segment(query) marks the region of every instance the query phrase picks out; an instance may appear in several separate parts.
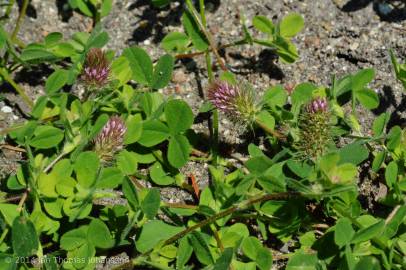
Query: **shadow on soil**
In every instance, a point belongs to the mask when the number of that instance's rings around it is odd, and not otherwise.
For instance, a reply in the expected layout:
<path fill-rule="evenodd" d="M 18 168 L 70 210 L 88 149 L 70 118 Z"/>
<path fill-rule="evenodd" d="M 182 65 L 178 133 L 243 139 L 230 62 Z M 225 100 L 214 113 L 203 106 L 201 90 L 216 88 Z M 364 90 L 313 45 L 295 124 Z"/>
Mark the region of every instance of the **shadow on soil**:
<path fill-rule="evenodd" d="M 50 67 L 44 64 L 40 64 L 34 68 L 24 68 L 15 73 L 15 81 L 18 83 L 26 83 L 30 85 L 31 86 L 35 86 L 39 85 L 44 84 L 44 83 L 46 79 L 53 71 Z"/>
<path fill-rule="evenodd" d="M 406 6 L 405 1 L 399 0 L 349 0 L 341 9 L 342 11 L 347 12 L 354 12 L 367 7 L 372 4 L 374 10 L 380 18 L 381 20 L 391 22 L 396 22 L 401 21 L 406 19 Z"/>
<path fill-rule="evenodd" d="M 406 95 L 403 93 L 400 101 L 398 105 L 395 97 L 392 87 L 385 85 L 382 91 L 384 92 L 380 96 L 380 103 L 379 107 L 372 111 L 376 116 L 387 111 L 392 107 L 394 108 L 392 113 L 391 113 L 389 121 L 387 126 L 388 130 L 394 126 L 398 125 L 404 127 L 406 122 L 404 116 L 403 118 L 402 113 L 406 112 Z"/>
<path fill-rule="evenodd" d="M 135 25 L 136 27 L 133 33 L 132 38 L 128 41 L 133 42 L 141 42 L 153 36 L 152 43 L 158 43 L 162 40 L 165 35 L 164 31 L 164 27 L 167 26 L 180 25 L 183 12 L 184 8 L 178 0 L 176 5 L 169 5 L 162 8 L 158 8 L 152 5 L 150 0 L 136 0 L 130 5 L 128 9 L 131 10 L 141 8 L 144 10 Z M 214 12 L 218 8 L 220 4 L 220 0 L 213 0 L 209 1 L 206 1 L 206 10 L 210 12 Z"/>
<path fill-rule="evenodd" d="M 58 15 L 61 16 L 63 22 L 68 22 L 69 20 L 73 15 L 73 11 L 69 5 L 68 0 L 56 0 L 56 4 L 58 11 Z"/>
<path fill-rule="evenodd" d="M 37 18 L 37 12 L 33 5 L 30 2 L 27 7 L 26 14 L 29 17 L 33 18 Z M 18 0 L 17 2 L 19 10 L 20 12 L 22 7 L 23 2 L 22 0 Z"/>
<path fill-rule="evenodd" d="M 228 55 L 235 60 L 238 60 L 243 64 L 235 66 L 231 66 L 230 68 L 234 73 L 242 75 L 247 75 L 253 72 L 257 73 L 266 74 L 269 78 L 278 80 L 282 80 L 285 76 L 282 70 L 277 66 L 276 62 L 278 57 L 272 50 L 268 49 L 263 49 L 257 57 L 246 57 L 239 53 L 229 53 Z"/>

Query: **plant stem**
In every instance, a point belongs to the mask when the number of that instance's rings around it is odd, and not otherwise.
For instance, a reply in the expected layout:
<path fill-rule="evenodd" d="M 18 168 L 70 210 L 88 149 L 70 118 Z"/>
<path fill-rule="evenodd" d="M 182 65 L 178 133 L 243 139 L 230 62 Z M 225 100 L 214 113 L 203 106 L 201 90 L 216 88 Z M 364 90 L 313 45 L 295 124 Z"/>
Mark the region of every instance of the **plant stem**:
<path fill-rule="evenodd" d="M 168 239 L 164 242 L 163 247 L 170 244 L 181 238 L 189 233 L 214 222 L 217 220 L 227 216 L 237 211 L 244 210 L 257 203 L 263 202 L 271 200 L 286 200 L 290 198 L 300 196 L 300 193 L 286 192 L 281 193 L 268 194 L 258 197 L 249 199 L 231 207 L 208 218 L 199 223 L 187 228 L 179 233 Z"/>
<path fill-rule="evenodd" d="M 207 27 L 207 23 L 205 13 L 205 7 L 204 0 L 199 0 L 199 4 L 200 14 L 201 20 L 204 27 Z"/>
<path fill-rule="evenodd" d="M 217 109 L 214 109 L 212 113 L 212 119 L 213 137 L 213 160 L 215 167 L 218 163 L 219 149 L 219 113 Z"/>
<path fill-rule="evenodd" d="M 32 108 L 34 104 L 32 100 L 29 98 L 24 89 L 19 86 L 9 75 L 7 71 L 4 69 L 0 69 L 0 77 L 1 75 L 4 79 L 6 81 L 14 88 L 21 97 L 26 104 L 31 108 Z"/>
<path fill-rule="evenodd" d="M 212 150 L 213 162 L 215 166 L 218 164 L 219 146 L 219 114 L 217 109 L 212 110 L 212 123 L 211 121 L 212 129 Z M 208 77 L 210 83 L 214 81 L 214 74 L 213 76 L 211 57 L 209 52 L 207 52 L 206 55 L 206 63 L 207 67 Z"/>
<path fill-rule="evenodd" d="M 21 197 L 17 208 L 17 212 L 20 213 L 22 211 L 23 207 L 22 207 L 25 202 L 26 198 L 27 199 L 29 191 L 30 191 L 29 188 L 28 188 Z M 9 231 L 9 228 L 6 228 L 3 232 L 1 236 L 0 237 L 0 245 L 2 244 L 5 238 Z"/>
<path fill-rule="evenodd" d="M 22 21 L 26 14 L 27 9 L 29 2 L 29 0 L 23 0 L 22 7 L 18 17 L 17 20 L 15 27 L 12 33 L 11 39 L 14 41 L 17 36 L 18 33 L 21 26 Z"/>
<path fill-rule="evenodd" d="M 19 203 L 17 208 L 17 212 L 21 212 L 23 208 L 23 206 L 28 196 L 28 194 L 30 191 L 30 190 L 28 187 L 22 196 Z"/>
<path fill-rule="evenodd" d="M 204 158 L 208 158 L 209 156 L 209 154 L 194 148 L 193 148 L 191 152 L 191 155 L 193 155 L 197 157 Z"/>
<path fill-rule="evenodd" d="M 215 224 L 211 224 L 210 227 L 213 233 L 213 235 L 216 241 L 217 245 L 221 252 L 224 252 L 224 246 L 221 240 L 220 236 L 216 227 Z M 230 264 L 228 269 L 230 270 L 234 270 L 234 267 Z"/>
<path fill-rule="evenodd" d="M 5 15 L 8 19 L 10 16 L 10 14 L 15 3 L 15 0 L 11 0 L 9 3 L 9 4 L 5 13 Z"/>
<path fill-rule="evenodd" d="M 212 60 L 209 52 L 206 52 L 205 56 L 207 72 L 208 74 L 208 79 L 210 83 L 214 81 L 214 74 L 212 68 Z"/>
<path fill-rule="evenodd" d="M 179 203 L 171 203 L 165 202 L 164 205 L 165 207 L 172 208 L 190 209 L 196 210 L 197 208 L 198 210 L 198 206 L 194 205 L 183 204 Z"/>
<path fill-rule="evenodd" d="M 248 199 L 225 210 L 209 217 L 206 219 L 184 230 L 179 233 L 168 239 L 163 243 L 161 247 L 168 245 L 176 241 L 186 235 L 202 227 L 209 225 L 217 220 L 232 214 L 237 211 L 245 210 L 257 203 L 260 203 L 272 200 L 287 200 L 295 197 L 302 196 L 302 194 L 297 192 L 284 192 L 280 193 L 276 193 L 263 195 Z M 150 250 L 132 259 L 133 265 L 136 265 L 145 262 L 145 258 L 153 251 Z M 113 269 L 122 269 L 122 267 L 129 265 L 127 264 L 119 265 Z"/>
<path fill-rule="evenodd" d="M 18 201 L 23 197 L 20 195 L 15 196 L 6 198 L 0 200 L 0 203 L 7 202 L 11 202 Z"/>
<path fill-rule="evenodd" d="M 333 208 L 338 214 L 351 220 L 352 223 L 360 230 L 365 228 L 363 225 L 350 215 L 347 214 L 345 210 L 341 209 L 341 207 L 337 207 L 336 204 Z M 389 251 L 387 250 L 389 249 L 386 245 L 380 238 L 376 237 L 375 237 L 371 239 L 371 242 L 380 248 L 380 249 Z M 404 261 L 400 255 L 396 253 L 393 253 L 393 258 L 395 261 L 403 266 L 405 266 L 405 262 Z"/>
<path fill-rule="evenodd" d="M 22 123 L 18 123 L 11 127 L 2 129 L 0 131 L 0 135 L 5 135 L 16 130 L 17 130 L 21 128 L 25 125 L 25 122 L 20 122 Z M 39 121 L 39 124 L 43 124 L 48 122 L 50 121 L 54 121 L 60 118 L 56 117 L 49 117 L 44 119 L 43 119 Z M 0 76 L 1 74 L 1 68 L 0 70 Z"/>
<path fill-rule="evenodd" d="M 4 149 L 2 148 L 10 150 L 17 152 L 22 152 L 22 153 L 26 152 L 26 150 L 22 148 L 17 147 L 6 144 L 0 144 L 0 149 Z"/>
<path fill-rule="evenodd" d="M 216 58 L 218 63 L 223 71 L 227 71 L 228 70 L 223 61 L 217 50 L 217 47 L 211 34 L 207 29 L 205 25 L 203 25 L 202 20 L 199 19 L 199 15 L 196 10 L 191 1 L 192 0 L 186 0 L 186 4 L 191 14 L 194 18 L 200 29 L 206 37 L 213 52 Z M 204 0 L 203 3 L 204 5 Z"/>
<path fill-rule="evenodd" d="M 196 13 L 194 6 L 188 0 L 187 3 L 190 11 L 199 25 L 201 29 L 205 34 L 210 43 L 211 50 L 213 51 L 216 56 L 217 51 L 215 45 L 210 42 L 210 33 L 206 29 L 206 22 L 207 24 L 205 13 L 205 9 L 204 0 L 199 0 L 199 4 L 201 21 L 199 19 Z M 213 114 L 212 121 L 212 148 L 213 162 L 216 167 L 218 160 L 218 154 L 219 128 L 218 111 L 214 109 Z M 205 57 L 208 76 L 208 79 L 210 83 L 214 81 L 214 74 L 212 68 L 212 61 L 210 51 L 205 51 Z M 220 59 L 219 65 L 223 64 L 222 63 L 221 58 L 217 58 Z"/>
<path fill-rule="evenodd" d="M 132 182 L 136 187 L 139 190 L 145 189 L 145 185 L 144 187 L 141 183 L 139 183 L 138 179 L 134 176 L 129 176 L 129 177 Z"/>
<path fill-rule="evenodd" d="M 66 155 L 66 154 L 67 153 L 63 152 L 60 154 L 49 164 L 48 165 L 44 170 L 43 172 L 46 173 L 57 163 L 60 159 Z"/>
<path fill-rule="evenodd" d="M 272 129 L 271 129 L 263 123 L 261 121 L 257 120 L 256 119 L 256 124 L 260 127 L 266 132 L 270 134 L 279 139 L 284 140 L 285 138 L 285 136 L 284 136 L 280 133 Z"/>
<path fill-rule="evenodd" d="M 101 15 L 99 11 L 96 11 L 96 12 L 93 18 L 93 27 L 95 27 L 98 22 L 99 24 L 101 17 Z"/>
<path fill-rule="evenodd" d="M 194 52 L 190 53 L 180 54 L 176 55 L 175 58 L 178 59 L 192 58 L 196 56 L 200 56 L 206 54 L 207 52 L 211 52 L 213 51 L 212 48 L 207 49 L 209 50 Z M 233 42 L 218 46 L 218 49 L 223 49 L 240 45 L 249 44 L 249 43 L 246 39 L 242 39 Z"/>
<path fill-rule="evenodd" d="M 9 231 L 9 228 L 5 228 L 3 232 L 0 237 L 0 246 L 2 244 Z"/>

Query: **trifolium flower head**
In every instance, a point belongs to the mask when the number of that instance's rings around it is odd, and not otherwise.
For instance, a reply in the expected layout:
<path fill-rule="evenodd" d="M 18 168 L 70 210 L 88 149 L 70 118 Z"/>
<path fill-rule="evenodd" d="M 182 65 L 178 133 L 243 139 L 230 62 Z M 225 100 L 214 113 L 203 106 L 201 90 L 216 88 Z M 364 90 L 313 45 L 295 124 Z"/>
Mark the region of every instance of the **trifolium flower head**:
<path fill-rule="evenodd" d="M 299 140 L 295 145 L 298 150 L 299 156 L 303 159 L 309 159 L 315 161 L 320 157 L 327 153 L 329 147 L 333 140 L 330 130 L 330 123 L 331 115 L 330 113 L 327 99 L 323 97 L 316 97 L 306 105 L 299 118 Z"/>
<path fill-rule="evenodd" d="M 326 98 L 324 97 L 318 97 L 314 99 L 307 105 L 307 110 L 308 112 L 313 114 L 322 113 L 326 113 L 328 110 L 328 103 Z"/>
<path fill-rule="evenodd" d="M 96 48 L 91 48 L 87 54 L 82 75 L 82 79 L 86 85 L 94 87 L 102 87 L 108 84 L 109 80 L 110 70 L 110 63 L 107 58 L 106 54 L 102 49 Z"/>
<path fill-rule="evenodd" d="M 94 141 L 95 151 L 103 161 L 108 162 L 113 160 L 115 154 L 119 151 L 123 149 L 124 136 L 127 130 L 127 128 L 124 122 L 120 117 L 116 116 L 112 116 L 104 126 L 100 133 L 97 136 Z"/>
<path fill-rule="evenodd" d="M 247 125 L 251 125 L 255 120 L 256 115 L 259 110 L 254 93 L 253 89 L 247 84 L 240 86 L 232 85 L 226 82 L 222 81 L 216 81 L 209 86 L 207 95 L 208 99 L 216 108 L 222 112 L 231 120 L 236 123 Z"/>

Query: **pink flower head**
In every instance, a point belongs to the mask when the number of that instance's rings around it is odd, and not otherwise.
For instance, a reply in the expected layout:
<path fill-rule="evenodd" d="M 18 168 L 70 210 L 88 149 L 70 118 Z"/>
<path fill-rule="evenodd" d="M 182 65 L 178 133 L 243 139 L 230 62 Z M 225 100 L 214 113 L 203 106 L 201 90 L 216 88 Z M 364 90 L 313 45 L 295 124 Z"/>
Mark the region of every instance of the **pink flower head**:
<path fill-rule="evenodd" d="M 316 114 L 317 113 L 323 113 L 328 111 L 328 103 L 326 98 L 324 97 L 320 97 L 313 99 L 307 106 L 307 111 L 310 113 Z"/>
<path fill-rule="evenodd" d="M 84 68 L 82 74 L 82 79 L 87 85 L 100 87 L 104 86 L 108 83 L 109 79 L 110 71 L 110 64 L 108 60 L 104 51 L 98 48 L 92 48 L 88 53 L 85 62 Z"/>
<path fill-rule="evenodd" d="M 216 81 L 210 85 L 207 95 L 209 101 L 218 109 L 224 113 L 232 120 L 236 122 L 244 123 L 248 124 L 253 122 L 257 109 L 254 95 L 252 89 L 245 85 L 241 88 L 237 86 L 221 81 Z"/>
<path fill-rule="evenodd" d="M 105 161 L 109 161 L 113 159 L 115 153 L 122 150 L 123 146 L 124 136 L 127 130 L 127 128 L 124 122 L 120 117 L 116 116 L 112 116 L 104 126 L 100 133 L 97 136 L 94 141 L 95 146 L 95 150 L 99 155 L 101 159 Z"/>

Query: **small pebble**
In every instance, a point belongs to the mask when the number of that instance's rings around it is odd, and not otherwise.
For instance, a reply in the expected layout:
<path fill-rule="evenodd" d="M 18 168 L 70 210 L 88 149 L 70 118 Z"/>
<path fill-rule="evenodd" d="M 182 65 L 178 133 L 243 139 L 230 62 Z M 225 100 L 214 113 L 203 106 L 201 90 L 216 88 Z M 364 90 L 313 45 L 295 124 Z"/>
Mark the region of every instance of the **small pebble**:
<path fill-rule="evenodd" d="M 177 70 L 173 73 L 172 80 L 175 83 L 182 83 L 186 82 L 188 78 L 185 73 L 181 70 Z"/>
<path fill-rule="evenodd" d="M 1 108 L 1 111 L 4 113 L 11 113 L 12 112 L 12 108 L 8 106 L 5 106 Z"/>
<path fill-rule="evenodd" d="M 351 50 L 354 51 L 359 47 L 359 43 L 355 42 L 351 44 L 350 47 Z"/>

